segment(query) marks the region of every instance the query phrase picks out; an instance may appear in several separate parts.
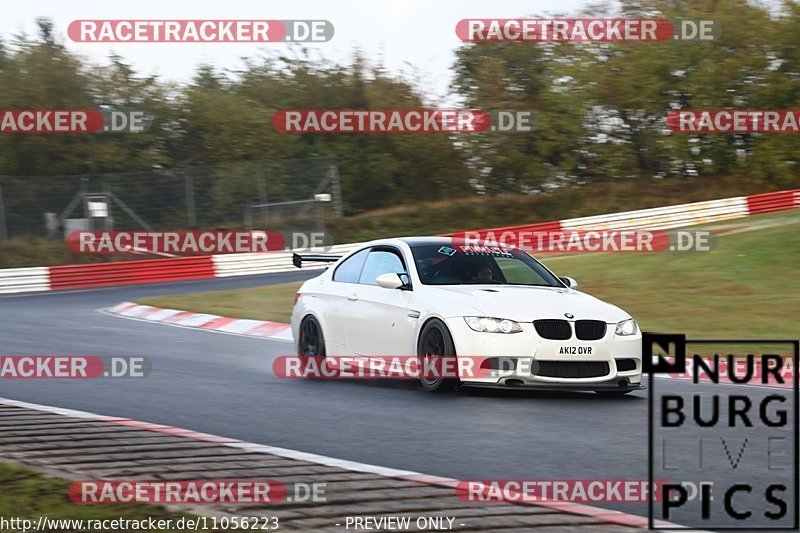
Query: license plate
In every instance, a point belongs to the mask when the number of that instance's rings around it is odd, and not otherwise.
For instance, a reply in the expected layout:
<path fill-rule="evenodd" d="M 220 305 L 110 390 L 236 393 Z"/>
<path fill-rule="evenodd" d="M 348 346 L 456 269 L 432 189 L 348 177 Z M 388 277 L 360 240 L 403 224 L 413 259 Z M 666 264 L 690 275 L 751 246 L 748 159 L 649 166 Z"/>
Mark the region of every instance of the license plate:
<path fill-rule="evenodd" d="M 558 353 L 560 355 L 592 355 L 592 346 L 561 346 Z"/>

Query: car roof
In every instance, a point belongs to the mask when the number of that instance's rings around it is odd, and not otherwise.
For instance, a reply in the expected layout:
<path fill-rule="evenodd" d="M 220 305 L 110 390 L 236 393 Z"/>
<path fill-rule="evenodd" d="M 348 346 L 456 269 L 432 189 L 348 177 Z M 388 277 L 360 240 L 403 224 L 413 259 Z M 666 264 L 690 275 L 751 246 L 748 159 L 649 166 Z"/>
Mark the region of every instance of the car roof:
<path fill-rule="evenodd" d="M 402 243 L 412 248 L 423 246 L 450 246 L 454 244 L 453 237 L 441 236 L 413 236 L 407 237 L 380 239 L 364 243 L 364 247 L 369 247 L 385 245 L 398 245 Z M 492 246 L 498 246 L 502 248 L 514 248 L 491 242 L 484 242 L 478 241 L 474 244 L 480 244 Z"/>
<path fill-rule="evenodd" d="M 439 236 L 429 236 L 425 237 L 406 237 L 398 239 L 404 242 L 411 247 L 426 245 L 443 245 L 452 244 L 452 238 Z"/>
<path fill-rule="evenodd" d="M 403 243 L 412 248 L 419 246 L 432 245 L 452 245 L 454 237 L 440 236 L 412 236 L 407 237 L 379 239 L 364 243 L 365 246 L 374 246 L 387 245 Z M 508 246 L 491 242 L 478 240 L 475 244 L 485 244 L 507 248 Z"/>
<path fill-rule="evenodd" d="M 424 245 L 445 245 L 452 244 L 452 239 L 448 237 L 436 236 L 413 236 L 409 237 L 389 238 L 378 239 L 362 243 L 363 247 L 370 247 L 386 245 L 394 245 L 396 246 L 405 244 L 406 246 L 413 247 Z"/>

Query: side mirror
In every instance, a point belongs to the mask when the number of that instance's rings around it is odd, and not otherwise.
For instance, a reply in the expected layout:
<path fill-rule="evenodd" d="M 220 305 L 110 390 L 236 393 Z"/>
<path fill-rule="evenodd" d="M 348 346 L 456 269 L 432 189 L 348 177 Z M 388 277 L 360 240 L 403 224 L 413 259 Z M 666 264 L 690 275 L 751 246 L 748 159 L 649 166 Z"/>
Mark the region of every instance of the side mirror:
<path fill-rule="evenodd" d="M 405 286 L 399 274 L 395 273 L 386 273 L 380 275 L 376 278 L 376 282 L 380 287 L 388 289 L 397 289 Z"/>
<path fill-rule="evenodd" d="M 575 289 L 579 286 L 576 280 L 570 277 L 560 277 L 559 279 L 564 283 L 571 289 Z"/>

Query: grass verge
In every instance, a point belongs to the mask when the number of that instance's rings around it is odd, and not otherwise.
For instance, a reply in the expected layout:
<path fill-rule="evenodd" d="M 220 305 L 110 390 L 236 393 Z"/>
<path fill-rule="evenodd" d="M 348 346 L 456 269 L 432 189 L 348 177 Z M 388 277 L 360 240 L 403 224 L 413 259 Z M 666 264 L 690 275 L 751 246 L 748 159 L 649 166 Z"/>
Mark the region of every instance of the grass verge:
<path fill-rule="evenodd" d="M 142 299 L 136 303 L 165 308 L 188 310 L 199 313 L 204 313 L 236 318 L 251 318 L 259 320 L 282 322 L 289 322 L 294 301 L 294 295 L 301 282 L 273 285 L 267 287 L 220 291 L 157 297 Z"/>
<path fill-rule="evenodd" d="M 138 521 L 153 518 L 154 520 L 171 519 L 175 522 L 181 518 L 191 516 L 170 511 L 160 506 L 152 505 L 105 504 L 101 505 L 83 505 L 72 502 L 66 493 L 71 482 L 59 478 L 47 477 L 27 468 L 0 462 L 0 517 L 10 520 L 14 518 L 32 521 L 34 529 L 41 515 L 53 520 L 104 520 L 125 519 Z M 57 528 L 51 523 L 52 531 L 78 531 L 74 521 L 71 526 L 62 522 L 62 527 Z M 0 531 L 22 531 L 21 528 L 4 528 Z"/>
<path fill-rule="evenodd" d="M 753 226 L 754 230 L 720 235 L 717 248 L 709 252 L 585 254 L 556 259 L 547 264 L 559 274 L 571 276 L 578 279 L 581 290 L 622 307 L 636 318 L 643 330 L 686 333 L 689 338 L 799 338 L 800 288 L 797 275 L 800 252 L 800 212 L 794 211 L 730 221 L 730 225 Z"/>

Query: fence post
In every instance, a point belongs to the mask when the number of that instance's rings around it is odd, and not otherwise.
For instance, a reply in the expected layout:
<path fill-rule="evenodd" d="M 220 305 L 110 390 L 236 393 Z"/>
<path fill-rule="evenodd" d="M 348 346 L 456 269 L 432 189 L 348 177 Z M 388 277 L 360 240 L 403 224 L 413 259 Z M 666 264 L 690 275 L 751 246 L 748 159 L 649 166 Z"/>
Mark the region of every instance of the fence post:
<path fill-rule="evenodd" d="M 7 240 L 8 238 L 7 228 L 6 221 L 6 217 L 4 203 L 2 192 L 2 188 L 0 186 L 0 240 Z"/>
<path fill-rule="evenodd" d="M 103 227 L 104 231 L 109 231 L 113 229 L 113 220 L 111 208 L 111 188 L 108 179 L 104 177 L 102 187 L 107 200 L 108 208 L 108 212 L 106 216 L 103 221 Z"/>
<path fill-rule="evenodd" d="M 79 189 L 80 191 L 80 201 L 82 205 L 83 211 L 83 218 L 89 218 L 88 208 L 86 202 L 86 195 L 88 194 L 90 177 L 81 177 Z"/>
<path fill-rule="evenodd" d="M 341 186 L 338 172 L 338 168 L 335 162 L 330 165 L 329 172 L 330 181 L 334 198 L 334 208 L 336 216 L 339 217 L 343 216 L 343 210 L 341 192 Z"/>
<path fill-rule="evenodd" d="M 193 178 L 190 172 L 185 177 L 185 190 L 187 205 L 187 220 L 189 228 L 194 228 L 196 224 L 195 200 L 194 195 Z"/>
<path fill-rule="evenodd" d="M 257 164 L 257 173 L 256 177 L 259 199 L 259 203 L 265 206 L 268 202 L 266 183 L 263 170 L 263 164 L 260 160 Z M 261 223 L 266 227 L 268 224 L 268 210 L 265 218 L 263 210 L 261 213 L 262 217 Z"/>

